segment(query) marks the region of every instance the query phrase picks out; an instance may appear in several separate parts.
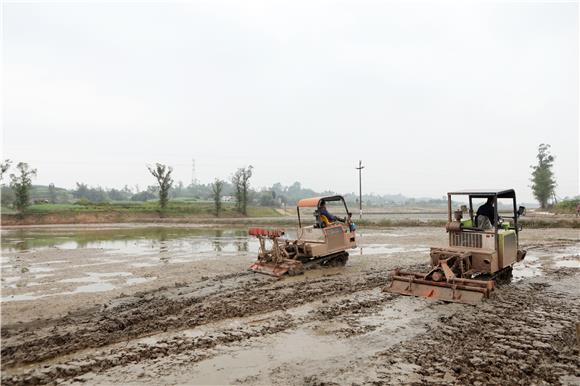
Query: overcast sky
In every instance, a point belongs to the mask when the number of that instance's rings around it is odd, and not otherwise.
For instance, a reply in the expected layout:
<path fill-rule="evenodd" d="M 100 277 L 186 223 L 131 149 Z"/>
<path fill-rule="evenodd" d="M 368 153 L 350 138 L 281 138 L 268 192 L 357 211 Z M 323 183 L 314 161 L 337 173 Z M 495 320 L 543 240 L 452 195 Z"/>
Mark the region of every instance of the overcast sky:
<path fill-rule="evenodd" d="M 556 158 L 557 195 L 561 197 L 579 194 L 579 76 L 578 2 L 412 1 L 208 1 L 170 3 L 148 2 L 4 2 L 2 6 L 2 103 L 3 157 L 28 162 L 39 171 L 35 183 L 71 187 L 77 182 L 113 187 L 153 184 L 144 165 L 158 161 L 174 166 L 176 180 L 191 182 L 191 159 L 196 160 L 196 178 L 203 182 L 229 177 L 238 166 L 254 165 L 253 187 L 298 181 L 316 190 L 358 191 L 357 162 L 364 160 L 363 189 L 368 192 L 440 197 L 450 190 L 483 187 L 515 187 L 523 200 L 533 200 L 529 186 L 530 168 L 540 143 L 549 143 Z"/>

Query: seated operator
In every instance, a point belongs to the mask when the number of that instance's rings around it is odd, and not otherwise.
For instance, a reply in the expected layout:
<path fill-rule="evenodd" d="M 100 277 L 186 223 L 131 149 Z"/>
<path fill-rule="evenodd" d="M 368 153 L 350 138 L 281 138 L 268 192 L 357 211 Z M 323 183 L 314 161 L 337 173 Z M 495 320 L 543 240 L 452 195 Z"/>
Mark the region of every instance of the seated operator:
<path fill-rule="evenodd" d="M 331 223 L 338 221 L 345 222 L 345 219 L 341 218 L 340 218 L 329 213 L 326 208 L 326 204 L 325 201 L 321 201 L 319 205 L 319 212 L 321 219 L 325 226 L 329 225 Z"/>
<path fill-rule="evenodd" d="M 475 220 L 478 228 L 485 229 L 490 229 L 495 223 L 495 212 L 493 204 L 493 197 L 488 197 L 487 201 L 482 205 L 478 208 Z"/>

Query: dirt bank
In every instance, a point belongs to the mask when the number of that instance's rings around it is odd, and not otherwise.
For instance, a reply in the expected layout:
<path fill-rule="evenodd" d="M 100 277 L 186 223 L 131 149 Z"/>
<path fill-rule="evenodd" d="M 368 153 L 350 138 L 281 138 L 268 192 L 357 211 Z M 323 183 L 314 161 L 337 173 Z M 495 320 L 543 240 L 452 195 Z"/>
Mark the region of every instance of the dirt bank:
<path fill-rule="evenodd" d="M 216 217 L 209 215 L 195 215 L 171 216 L 148 212 L 142 213 L 133 213 L 110 211 L 84 212 L 29 214 L 20 215 L 14 214 L 1 214 L 0 223 L 3 227 L 26 226 L 58 225 L 73 224 L 77 225 L 92 224 L 150 223 L 155 224 L 190 224 L 235 225 L 245 226 L 254 225 L 293 226 L 298 222 L 294 213 L 277 217 Z M 398 213 L 368 213 L 363 220 L 359 221 L 360 225 L 367 227 L 413 227 L 417 226 L 438 227 L 442 226 L 447 222 L 445 213 L 420 212 Z M 545 213 L 540 215 L 531 215 L 521 219 L 520 223 L 529 228 L 580 228 L 580 219 L 574 215 Z"/>

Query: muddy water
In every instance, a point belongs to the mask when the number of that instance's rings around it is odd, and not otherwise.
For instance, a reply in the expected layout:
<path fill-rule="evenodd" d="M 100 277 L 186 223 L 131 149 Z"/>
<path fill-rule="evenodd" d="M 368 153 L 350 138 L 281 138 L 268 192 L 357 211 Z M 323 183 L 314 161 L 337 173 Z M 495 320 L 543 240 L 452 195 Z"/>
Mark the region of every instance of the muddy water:
<path fill-rule="evenodd" d="M 51 248 L 64 249 L 97 249 L 118 250 L 136 255 L 161 254 L 171 251 L 177 254 L 189 255 L 240 253 L 238 252 L 257 251 L 257 242 L 255 238 L 249 238 L 245 229 L 201 229 L 177 227 L 134 227 L 115 229 L 58 229 L 37 228 L 2 230 L 2 252 L 27 252 Z"/>
<path fill-rule="evenodd" d="M 295 384 L 303 379 L 316 376 L 321 373 L 340 372 L 346 358 L 352 361 L 361 360 L 411 337 L 426 330 L 422 319 L 452 313 L 458 308 L 454 305 L 446 308 L 435 306 L 421 299 L 405 299 L 399 298 L 379 308 L 371 314 L 349 315 L 336 314 L 334 319 L 319 318 L 312 304 L 307 307 L 312 310 L 300 318 L 303 307 L 287 310 L 288 314 L 299 322 L 297 327 L 279 334 L 260 337 L 240 346 L 219 348 L 212 358 L 181 369 L 186 373 L 181 376 L 174 372 L 159 379 L 160 383 L 186 383 L 188 379 L 195 379 L 196 384 L 237 384 L 241 383 L 260 384 Z M 348 302 L 381 301 L 386 296 L 378 291 L 366 291 L 355 296 Z M 295 374 L 300 374 L 300 380 L 295 379 Z M 325 305 L 314 303 L 317 308 Z M 173 367 L 169 362 L 163 366 Z M 391 322 L 385 324 L 385 319 Z"/>
<path fill-rule="evenodd" d="M 2 231 L 2 289 L 6 290 L 1 297 L 1 302 L 12 302 L 32 300 L 53 296 L 103 292 L 156 280 L 156 276 L 151 274 L 140 275 L 138 271 L 143 268 L 153 268 L 170 264 L 190 263 L 199 260 L 213 260 L 226 257 L 235 258 L 255 256 L 258 248 L 257 240 L 249 237 L 244 229 L 192 229 L 161 227 L 146 227 L 142 228 L 102 229 L 22 229 Z"/>
<path fill-rule="evenodd" d="M 221 264 L 225 260 L 249 263 L 257 256 L 259 245 L 257 239 L 248 235 L 246 229 L 216 229 L 173 227 L 124 227 L 116 229 L 102 228 L 35 228 L 2 230 L 2 257 L 1 262 L 2 274 L 1 287 L 3 291 L 0 302 L 16 302 L 42 299 L 48 297 L 107 292 L 153 281 L 160 276 L 150 271 L 156 269 L 166 270 L 166 266 L 176 264 L 192 264 L 200 262 Z M 363 232 L 359 234 L 359 247 L 349 252 L 354 256 L 378 256 L 390 258 L 403 253 L 427 253 L 429 248 L 425 245 L 413 246 L 400 245 L 398 241 L 413 235 L 408 232 L 399 230 Z M 392 238 L 396 243 L 372 243 L 377 238 Z M 294 238 L 297 231 L 290 229 L 284 237 Z"/>
<path fill-rule="evenodd" d="M 76 228 L 72 227 L 2 229 L 2 257 L 1 302 L 21 302 L 73 295 L 105 293 L 165 284 L 168 278 L 175 278 L 174 272 L 186 266 L 186 272 L 195 269 L 196 273 L 213 273 L 215 267 L 238 269 L 242 270 L 255 259 L 258 251 L 257 238 L 249 237 L 245 228 L 226 228 L 214 229 L 178 226 L 124 226 L 116 228 L 109 226 L 105 227 Z M 351 257 L 349 265 L 359 266 L 359 262 L 395 265 L 398 259 L 404 262 L 407 258 L 426 259 L 431 246 L 444 245 L 445 235 L 437 229 L 391 228 L 385 229 L 362 230 L 359 234 L 358 248 L 350 251 Z M 564 267 L 575 268 L 580 266 L 578 244 L 554 249 L 531 248 L 525 261 L 514 268 L 514 281 L 543 275 L 544 268 Z M 285 237 L 295 237 L 295 230 L 289 229 Z"/>
<path fill-rule="evenodd" d="M 184 264 L 191 267 L 198 264 L 203 271 L 208 267 L 221 266 L 225 263 L 240 267 L 251 262 L 258 252 L 258 241 L 253 237 L 249 237 L 245 228 L 226 228 L 214 229 L 178 226 L 109 226 L 85 228 L 81 227 L 3 229 L 1 248 L 2 290 L 1 302 L 29 301 L 46 297 L 105 292 L 156 281 Z M 358 248 L 351 250 L 351 264 L 361 259 L 369 261 L 381 260 L 394 261 L 412 256 L 421 259 L 428 256 L 429 247 L 444 244 L 446 234 L 435 228 L 391 228 L 380 230 L 362 230 L 359 234 Z M 559 250 L 531 249 L 525 261 L 514 269 L 515 280 L 542 275 L 543 267 L 578 267 L 579 246 L 565 246 Z M 286 237 L 295 237 L 295 231 L 289 228 Z"/>
<path fill-rule="evenodd" d="M 573 245 L 539 246 L 535 246 L 529 249 L 527 254 L 524 260 L 513 267 L 512 280 L 517 281 L 525 279 L 544 275 L 546 270 L 561 268 L 580 268 L 580 244 L 577 243 Z"/>
<path fill-rule="evenodd" d="M 159 255 L 169 252 L 174 256 L 179 256 L 190 259 L 195 258 L 201 259 L 216 256 L 249 252 L 253 254 L 257 253 L 259 245 L 257 239 L 248 235 L 246 229 L 196 229 L 161 227 L 150 227 L 134 228 L 115 229 L 58 229 L 36 228 L 8 230 L 2 230 L 2 238 L 1 249 L 3 253 L 12 252 L 19 252 L 23 253 L 46 250 L 51 248 L 68 250 L 73 249 L 100 249 L 107 250 L 111 253 L 119 252 L 136 256 Z M 382 244 L 363 244 L 354 251 L 358 254 L 379 254 L 404 252 L 409 250 L 394 244 Z M 372 237 L 377 235 L 391 237 L 395 239 L 414 236 L 411 233 L 399 230 L 385 231 L 372 230 L 359 232 L 359 240 L 364 240 L 365 234 Z M 295 238 L 297 232 L 290 228 L 282 238 Z M 429 249 L 424 246 L 416 248 L 416 252 Z"/>

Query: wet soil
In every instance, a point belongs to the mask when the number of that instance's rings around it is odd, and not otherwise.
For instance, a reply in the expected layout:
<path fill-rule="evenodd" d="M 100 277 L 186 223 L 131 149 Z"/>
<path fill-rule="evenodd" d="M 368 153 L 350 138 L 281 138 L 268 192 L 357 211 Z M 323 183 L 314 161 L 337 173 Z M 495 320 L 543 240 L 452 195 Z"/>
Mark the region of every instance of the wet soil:
<path fill-rule="evenodd" d="M 377 229 L 361 237 L 362 250 L 353 251 L 346 267 L 311 270 L 304 275 L 279 279 L 243 271 L 253 252 L 185 262 L 161 263 L 146 267 L 131 267 L 125 258 L 102 265 L 100 270 L 152 276 L 154 280 L 100 292 L 59 295 L 71 283 L 63 282 L 53 295 L 37 299 L 2 302 L 2 384 L 285 384 L 539 384 L 578 384 L 580 380 L 580 357 L 574 327 L 580 320 L 580 243 L 577 230 L 529 230 L 522 241 L 529 255 L 509 283 L 503 283 L 490 299 L 475 307 L 401 296 L 382 291 L 394 267 L 420 271 L 427 269 L 428 245 L 443 245 L 446 234 L 439 229 Z M 59 258 L 78 263 L 69 270 L 54 270 L 62 281 L 93 269 L 77 262 L 103 255 L 103 251 L 81 249 L 56 252 L 48 249 L 7 254 L 8 261 L 18 255 L 30 267 L 48 267 Z M 27 286 L 13 288 L 3 284 L 15 296 L 31 289 Z M 46 264 L 30 266 L 33 261 Z"/>

